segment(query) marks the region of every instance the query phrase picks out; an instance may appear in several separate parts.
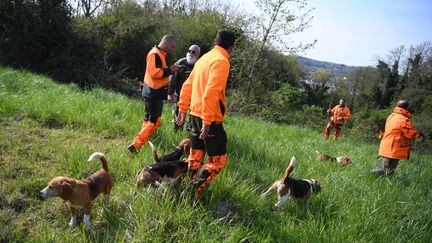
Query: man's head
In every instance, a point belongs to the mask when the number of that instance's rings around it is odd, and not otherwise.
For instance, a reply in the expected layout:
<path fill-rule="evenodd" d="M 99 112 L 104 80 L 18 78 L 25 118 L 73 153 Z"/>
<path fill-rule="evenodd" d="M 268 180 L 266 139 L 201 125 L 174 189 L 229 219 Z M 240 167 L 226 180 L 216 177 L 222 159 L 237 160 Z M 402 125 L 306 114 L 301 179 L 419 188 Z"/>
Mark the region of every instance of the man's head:
<path fill-rule="evenodd" d="M 219 46 L 225 49 L 229 53 L 231 53 L 233 51 L 235 44 L 235 33 L 227 29 L 223 29 L 219 31 L 218 31 L 217 35 L 214 41 L 214 44 Z"/>
<path fill-rule="evenodd" d="M 191 45 L 189 48 L 187 53 L 186 56 L 187 63 L 192 65 L 193 64 L 197 61 L 200 55 L 200 47 L 197 45 Z"/>
<path fill-rule="evenodd" d="M 409 108 L 409 102 L 405 100 L 399 100 L 397 103 L 397 107 L 404 108 L 402 109 L 408 110 Z"/>
<path fill-rule="evenodd" d="M 176 46 L 176 40 L 174 36 L 170 35 L 165 35 L 161 40 L 158 46 L 160 48 L 167 53 L 169 53 L 173 51 Z"/>
<path fill-rule="evenodd" d="M 341 100 L 340 98 L 339 105 L 343 107 L 344 105 L 345 107 L 345 102 L 342 98 Z"/>

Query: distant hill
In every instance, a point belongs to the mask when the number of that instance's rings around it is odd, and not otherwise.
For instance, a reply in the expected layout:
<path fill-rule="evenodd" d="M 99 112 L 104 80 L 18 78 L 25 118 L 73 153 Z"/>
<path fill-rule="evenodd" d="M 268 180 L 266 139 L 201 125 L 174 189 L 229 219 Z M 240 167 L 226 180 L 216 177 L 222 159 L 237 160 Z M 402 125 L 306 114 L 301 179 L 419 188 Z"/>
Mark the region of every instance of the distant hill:
<path fill-rule="evenodd" d="M 348 66 L 344 64 L 340 64 L 329 62 L 324 61 L 320 61 L 304 57 L 298 56 L 298 61 L 307 68 L 312 70 L 316 69 L 321 68 L 332 71 L 336 74 L 335 75 L 340 77 L 347 76 L 349 75 L 359 67 L 355 66 Z"/>

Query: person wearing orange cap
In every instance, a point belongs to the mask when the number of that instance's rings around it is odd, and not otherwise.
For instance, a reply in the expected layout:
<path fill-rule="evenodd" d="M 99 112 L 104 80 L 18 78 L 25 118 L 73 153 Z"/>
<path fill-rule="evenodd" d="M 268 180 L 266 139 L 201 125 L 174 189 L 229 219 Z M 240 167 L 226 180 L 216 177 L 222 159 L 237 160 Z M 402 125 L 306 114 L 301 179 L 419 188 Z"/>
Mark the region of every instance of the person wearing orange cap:
<path fill-rule="evenodd" d="M 145 114 L 141 129 L 139 133 L 134 140 L 128 147 L 129 152 L 136 154 L 138 149 L 146 143 L 150 137 L 157 129 L 161 123 L 161 117 L 163 106 L 163 102 L 167 97 L 167 89 L 169 81 L 168 79 L 170 75 L 182 70 L 180 66 L 175 64 L 169 67 L 166 65 L 166 55 L 174 50 L 176 43 L 175 37 L 171 35 L 165 35 L 157 46 L 153 47 L 146 57 L 146 66 L 142 91 L 142 95 L 145 102 Z"/>
<path fill-rule="evenodd" d="M 334 129 L 334 136 L 333 141 L 337 140 L 340 134 L 340 129 L 341 131 L 342 126 L 346 120 L 350 120 L 350 112 L 349 108 L 345 105 L 345 101 L 342 99 L 340 99 L 339 104 L 331 109 L 327 110 L 328 115 L 329 113 L 330 119 L 331 121 L 327 123 L 324 133 L 325 139 L 328 139 L 332 128 Z"/>
<path fill-rule="evenodd" d="M 404 100 L 399 100 L 392 114 L 387 118 L 379 149 L 379 154 L 383 159 L 383 168 L 375 168 L 370 172 L 378 174 L 392 175 L 398 164 L 399 160 L 408 160 L 410 156 L 411 141 L 420 137 L 424 137 L 420 130 L 415 128 L 410 120 L 413 116 L 409 109 L 409 103 Z"/>
<path fill-rule="evenodd" d="M 192 182 L 194 195 L 197 199 L 201 194 L 201 191 L 208 185 L 210 181 L 216 177 L 228 162 L 227 151 L 227 137 L 222 124 L 226 115 L 226 100 L 225 91 L 230 68 L 230 64 L 228 59 L 235 46 L 235 35 L 231 30 L 223 29 L 217 33 L 214 43 L 214 48 L 200 58 L 196 63 L 189 77 L 183 85 L 180 95 L 180 99 L 178 103 L 179 109 L 179 114 L 177 120 L 179 126 L 184 123 L 185 113 L 190 109 L 190 118 L 192 126 L 190 133 L 192 144 L 190 154 L 188 158 L 189 170 L 194 174 L 201 167 L 206 152 L 208 156 L 208 162 L 204 164 L 204 170 L 199 175 L 195 175 Z"/>

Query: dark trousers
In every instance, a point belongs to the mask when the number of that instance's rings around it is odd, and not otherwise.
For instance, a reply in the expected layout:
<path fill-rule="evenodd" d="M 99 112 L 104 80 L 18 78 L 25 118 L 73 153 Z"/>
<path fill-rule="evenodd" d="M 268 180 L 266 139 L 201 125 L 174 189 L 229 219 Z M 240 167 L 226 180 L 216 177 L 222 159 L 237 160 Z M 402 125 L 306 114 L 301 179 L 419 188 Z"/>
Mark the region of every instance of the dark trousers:
<path fill-rule="evenodd" d="M 145 121 L 149 121 L 155 124 L 158 118 L 161 116 L 163 108 L 163 100 L 155 99 L 149 99 L 145 98 L 144 100 L 145 102 L 145 106 L 144 113 L 145 111 L 144 119 Z"/>
<path fill-rule="evenodd" d="M 223 127 L 222 123 L 215 123 L 215 122 L 210 125 L 210 130 L 208 136 L 203 140 L 200 139 L 199 136 L 201 132 L 202 122 L 201 118 L 192 115 L 190 116 L 191 128 L 190 135 L 191 137 L 192 149 L 205 150 L 207 151 L 208 156 L 214 156 L 225 155 L 227 151 L 226 149 L 227 143 L 227 137 Z"/>

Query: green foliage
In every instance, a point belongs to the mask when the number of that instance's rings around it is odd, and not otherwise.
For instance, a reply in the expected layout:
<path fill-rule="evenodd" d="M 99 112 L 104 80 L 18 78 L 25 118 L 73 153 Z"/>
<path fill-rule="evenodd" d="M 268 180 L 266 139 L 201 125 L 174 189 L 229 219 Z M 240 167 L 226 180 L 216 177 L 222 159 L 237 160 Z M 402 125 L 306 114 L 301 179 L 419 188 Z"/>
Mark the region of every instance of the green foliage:
<path fill-rule="evenodd" d="M 350 131 L 351 136 L 355 137 L 361 140 L 366 141 L 379 142 L 379 132 L 384 131 L 385 123 L 387 118 L 391 113 L 393 109 L 378 110 L 380 109 L 370 109 L 364 108 L 366 109 L 359 109 L 351 115 L 351 119 L 352 127 Z"/>
<path fill-rule="evenodd" d="M 274 105 L 275 110 L 276 109 L 284 109 L 297 110 L 301 109 L 302 105 L 304 102 L 302 94 L 299 89 L 288 84 L 284 84 L 281 88 L 274 92 L 273 93 L 271 97 L 271 100 Z"/>
<path fill-rule="evenodd" d="M 0 1 L 0 64 L 5 64 L 13 66 L 29 68 L 38 72 L 49 73 L 55 73 L 58 69 L 62 69 L 66 68 L 67 56 L 70 50 L 69 43 L 71 40 L 71 34 L 70 24 L 71 20 L 70 7 L 67 0 L 62 0 L 57 1 L 43 0 L 33 1 L 27 0 L 17 0 L 13 1 Z"/>

